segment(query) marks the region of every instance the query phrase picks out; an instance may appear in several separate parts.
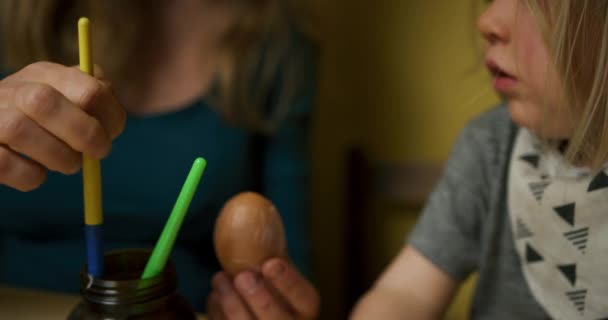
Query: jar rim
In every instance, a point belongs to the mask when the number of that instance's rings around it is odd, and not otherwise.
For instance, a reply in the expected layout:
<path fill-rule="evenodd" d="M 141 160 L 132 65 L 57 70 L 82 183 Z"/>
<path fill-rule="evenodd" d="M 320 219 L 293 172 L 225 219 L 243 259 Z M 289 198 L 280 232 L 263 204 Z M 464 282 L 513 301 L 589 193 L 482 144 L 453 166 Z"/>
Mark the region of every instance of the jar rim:
<path fill-rule="evenodd" d="M 139 278 L 152 251 L 148 249 L 136 249 L 123 249 L 108 251 L 104 256 L 104 278 L 94 278 L 88 273 L 86 263 L 81 273 L 81 293 L 85 300 L 91 303 L 107 305 L 118 305 L 143 303 L 170 296 L 177 291 L 177 276 L 175 267 L 169 260 L 163 271 L 156 276 L 146 279 Z"/>

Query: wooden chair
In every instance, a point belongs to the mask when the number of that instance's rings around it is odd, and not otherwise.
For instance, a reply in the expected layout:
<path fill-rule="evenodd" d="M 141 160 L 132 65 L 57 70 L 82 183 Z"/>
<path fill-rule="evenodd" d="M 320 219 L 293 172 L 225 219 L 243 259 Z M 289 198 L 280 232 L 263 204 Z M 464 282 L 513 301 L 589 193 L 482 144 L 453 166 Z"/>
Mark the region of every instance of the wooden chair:
<path fill-rule="evenodd" d="M 424 203 L 440 177 L 443 165 L 433 164 L 420 164 L 371 162 L 360 148 L 354 148 L 347 154 L 347 173 L 346 240 L 347 269 L 345 275 L 347 307 L 350 311 L 361 295 L 367 291 L 382 270 L 405 242 L 408 230 L 414 223 Z M 469 280 L 455 300 L 446 318 L 452 320 L 469 318 L 467 312 L 473 285 Z M 382 246 L 391 248 L 382 254 L 376 252 Z M 392 229 L 395 235 L 387 235 L 385 230 L 372 230 L 377 229 Z M 391 242 L 391 244 L 379 243 L 378 238 Z M 390 220 L 387 225 L 382 225 L 382 220 Z M 398 227 L 390 226 L 397 223 Z"/>

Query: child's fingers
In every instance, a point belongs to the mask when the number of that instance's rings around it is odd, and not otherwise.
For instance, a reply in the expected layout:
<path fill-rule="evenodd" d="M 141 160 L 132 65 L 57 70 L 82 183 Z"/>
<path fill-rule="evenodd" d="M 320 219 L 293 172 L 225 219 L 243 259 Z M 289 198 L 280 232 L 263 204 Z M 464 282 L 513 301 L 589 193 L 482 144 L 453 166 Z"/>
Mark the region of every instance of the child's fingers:
<path fill-rule="evenodd" d="M 289 304 L 299 316 L 298 318 L 309 319 L 315 319 L 318 315 L 320 302 L 320 298 L 314 286 L 309 282 L 287 262 L 278 258 L 274 258 L 266 262 L 262 267 L 262 272 L 264 276 Z"/>
<path fill-rule="evenodd" d="M 289 309 L 276 298 L 275 298 L 264 284 L 264 282 L 260 276 L 250 271 L 246 271 L 236 276 L 235 283 L 237 290 L 258 319 L 277 320 L 283 320 L 294 319 L 293 315 L 291 315 Z"/>
<path fill-rule="evenodd" d="M 42 184 L 46 178 L 47 174 L 45 169 L 41 166 L 30 160 L 23 158 L 9 148 L 5 146 L 0 145 L 0 185 L 6 185 L 12 188 L 22 191 L 30 191 L 36 188 Z"/>
<path fill-rule="evenodd" d="M 214 292 L 213 292 L 208 296 L 207 303 L 207 315 L 209 320 L 223 320 L 224 318 L 222 312 L 220 301 L 218 295 L 218 293 Z"/>
<path fill-rule="evenodd" d="M 73 174 L 79 170 L 81 163 L 81 156 L 75 151 L 63 142 L 38 125 L 19 110 L 14 108 L 2 108 L 0 111 L 0 144 L 8 145 L 11 149 L 24 155 L 39 163 L 49 169 L 67 174 Z"/>
<path fill-rule="evenodd" d="M 241 320 L 253 320 L 254 318 L 248 310 L 245 304 L 239 296 L 226 273 L 220 272 L 215 275 L 212 280 L 213 290 L 218 294 L 217 298 L 221 307 L 222 314 L 228 319 Z"/>

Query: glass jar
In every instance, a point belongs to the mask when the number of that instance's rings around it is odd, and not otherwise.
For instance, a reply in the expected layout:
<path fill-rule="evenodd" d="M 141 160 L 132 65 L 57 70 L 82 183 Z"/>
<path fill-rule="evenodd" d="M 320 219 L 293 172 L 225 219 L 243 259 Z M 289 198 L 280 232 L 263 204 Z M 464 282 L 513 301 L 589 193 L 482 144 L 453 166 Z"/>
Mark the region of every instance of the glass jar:
<path fill-rule="evenodd" d="M 103 279 L 94 279 L 87 273 L 86 264 L 81 276 L 81 290 L 82 301 L 72 310 L 67 320 L 125 320 L 138 319 L 195 320 L 196 316 L 192 307 L 182 296 L 177 293 L 177 275 L 173 264 L 168 262 L 163 272 L 155 277 L 143 280 L 140 277 L 148 260 L 151 251 L 140 249 L 128 249 L 108 252 L 104 257 L 104 274 Z"/>

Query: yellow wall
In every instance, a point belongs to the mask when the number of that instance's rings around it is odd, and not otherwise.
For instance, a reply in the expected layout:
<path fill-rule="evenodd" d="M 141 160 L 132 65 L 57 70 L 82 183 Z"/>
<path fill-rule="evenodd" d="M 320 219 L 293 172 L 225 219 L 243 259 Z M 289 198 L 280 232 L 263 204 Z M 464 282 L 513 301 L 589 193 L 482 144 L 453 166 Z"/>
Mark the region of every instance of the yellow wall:
<path fill-rule="evenodd" d="M 317 279 L 317 283 L 323 295 L 323 315 L 325 319 L 337 319 L 343 306 L 341 271 L 348 267 L 343 263 L 341 250 L 344 246 L 342 239 L 345 191 L 345 152 L 351 145 L 360 145 L 374 160 L 422 163 L 441 163 L 445 160 L 455 136 L 467 120 L 498 100 L 489 86 L 479 51 L 480 42 L 475 40 L 475 13 L 471 0 L 460 1 L 448 0 L 378 0 L 373 2 L 357 0 L 310 0 L 320 14 L 322 50 L 320 94 L 313 140 L 314 150 L 313 202 Z M 378 265 L 383 266 L 398 249 L 412 220 L 412 213 L 378 212 L 378 228 L 393 227 L 387 232 L 376 232 L 388 236 L 372 246 L 380 251 Z"/>
<path fill-rule="evenodd" d="M 426 0 L 392 1 L 383 0 L 376 4 L 369 21 L 370 39 L 375 45 L 369 47 L 374 82 L 369 82 L 371 99 L 377 103 L 363 112 L 372 116 L 370 121 L 363 121 L 361 125 L 367 129 L 359 134 L 367 150 L 378 159 L 406 161 L 443 161 L 455 136 L 466 120 L 495 101 L 482 62 L 481 42 L 475 35 L 475 12 L 472 1 Z"/>

